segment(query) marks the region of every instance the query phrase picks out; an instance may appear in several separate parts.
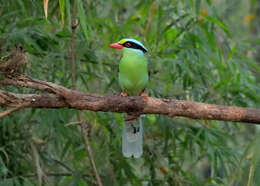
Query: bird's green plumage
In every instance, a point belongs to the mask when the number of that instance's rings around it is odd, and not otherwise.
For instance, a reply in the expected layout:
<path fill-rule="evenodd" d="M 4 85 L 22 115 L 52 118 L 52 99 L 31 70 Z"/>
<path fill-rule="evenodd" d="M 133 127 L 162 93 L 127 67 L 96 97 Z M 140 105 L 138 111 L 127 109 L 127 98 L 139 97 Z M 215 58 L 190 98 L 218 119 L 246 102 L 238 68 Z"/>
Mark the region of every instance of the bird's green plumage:
<path fill-rule="evenodd" d="M 123 49 L 123 55 L 120 61 L 119 68 L 119 84 L 123 92 L 127 93 L 127 95 L 132 96 L 136 96 L 140 95 L 147 85 L 148 83 L 148 67 L 147 60 L 144 54 L 147 50 L 142 43 L 134 39 L 123 39 L 116 43 L 109 44 L 111 48 L 119 49 Z M 142 155 L 143 151 L 143 130 L 141 118 L 138 123 L 138 121 L 133 119 L 125 123 L 123 127 L 122 142 L 122 152 L 125 157 L 133 157 L 138 158 Z"/>
<path fill-rule="evenodd" d="M 123 92 L 124 92 L 131 96 L 138 96 L 145 88 L 148 82 L 148 74 L 147 59 L 142 51 L 136 49 L 128 48 L 123 48 L 123 56 L 120 61 L 119 68 L 119 84 Z"/>

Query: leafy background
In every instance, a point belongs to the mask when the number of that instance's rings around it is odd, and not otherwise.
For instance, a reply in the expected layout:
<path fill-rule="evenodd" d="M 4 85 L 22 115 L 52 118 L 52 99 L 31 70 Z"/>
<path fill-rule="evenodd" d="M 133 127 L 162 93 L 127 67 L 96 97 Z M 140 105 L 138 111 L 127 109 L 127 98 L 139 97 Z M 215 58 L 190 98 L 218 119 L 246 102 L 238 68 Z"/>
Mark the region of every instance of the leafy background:
<path fill-rule="evenodd" d="M 29 58 L 29 63 L 24 73 L 34 78 L 53 82 L 71 88 L 71 42 L 75 39 L 76 74 L 78 90 L 106 94 L 118 94 L 120 90 L 117 81 L 117 75 L 120 52 L 112 50 L 107 45 L 122 38 L 129 37 L 141 40 L 149 50 L 150 81 L 147 91 L 149 96 L 190 100 L 208 103 L 249 107 L 260 107 L 260 90 L 259 86 L 260 76 L 260 0 L 145 0 L 141 1 L 99 0 L 95 1 L 85 0 L 70 0 L 48 1 L 48 20 L 44 15 L 43 2 L 34 0 L 16 0 L 8 1 L 0 0 L 0 55 L 2 59 L 19 43 L 23 45 Z M 90 125 L 89 138 L 98 172 L 104 185 L 226 185 L 243 186 L 260 185 L 259 174 L 259 150 L 260 134 L 257 126 L 229 122 L 196 120 L 185 118 L 169 118 L 157 115 L 148 115 L 143 118 L 145 127 L 144 146 L 144 153 L 141 159 L 126 159 L 121 156 L 121 132 L 123 121 L 123 114 L 84 111 L 84 116 Z M 25 109 L 0 120 L 0 185 L 81 185 L 97 185 L 90 162 L 89 155 L 85 150 L 81 132 L 76 126 L 70 124 L 77 121 L 76 111 L 71 109 Z M 1 89 L 22 93 L 40 93 L 35 90 L 1 86 Z M 74 34 L 71 28 L 74 14 L 80 23 Z M 39 167 L 42 171 L 44 181 L 38 180 Z"/>

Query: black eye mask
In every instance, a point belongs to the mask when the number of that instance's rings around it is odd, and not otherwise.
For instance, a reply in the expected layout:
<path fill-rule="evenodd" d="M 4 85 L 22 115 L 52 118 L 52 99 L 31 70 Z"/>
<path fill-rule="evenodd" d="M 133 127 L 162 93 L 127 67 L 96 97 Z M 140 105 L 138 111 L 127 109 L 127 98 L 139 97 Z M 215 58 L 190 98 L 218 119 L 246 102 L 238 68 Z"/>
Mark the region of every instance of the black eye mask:
<path fill-rule="evenodd" d="M 127 48 L 139 49 L 140 50 L 144 52 L 145 53 L 148 51 L 141 46 L 133 42 L 129 41 L 126 42 L 122 45 Z"/>

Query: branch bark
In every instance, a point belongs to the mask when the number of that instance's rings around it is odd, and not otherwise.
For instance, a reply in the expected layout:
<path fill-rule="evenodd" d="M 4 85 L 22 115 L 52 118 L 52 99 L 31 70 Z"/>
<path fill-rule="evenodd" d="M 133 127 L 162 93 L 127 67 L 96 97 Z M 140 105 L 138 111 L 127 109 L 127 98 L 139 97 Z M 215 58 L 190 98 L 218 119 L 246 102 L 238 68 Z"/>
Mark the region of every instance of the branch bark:
<path fill-rule="evenodd" d="M 52 83 L 39 80 L 35 80 L 25 75 L 21 75 L 17 77 L 8 77 L 0 82 L 0 84 L 18 86 L 26 87 L 41 91 L 48 92 L 43 94 L 14 94 L 0 89 L 0 106 L 6 106 L 17 107 L 17 105 L 25 104 L 25 108 L 33 107 L 36 108 L 72 108 L 82 110 L 127 113 L 135 114 L 139 115 L 144 114 L 159 114 L 166 115 L 170 117 L 181 116 L 196 119 L 216 120 L 242 122 L 260 124 L 260 109 L 236 107 L 234 106 L 223 106 L 190 101 L 171 99 L 160 99 L 151 97 L 147 99 L 140 97 L 123 97 L 116 95 L 108 95 L 92 94 L 68 89 L 62 86 Z"/>

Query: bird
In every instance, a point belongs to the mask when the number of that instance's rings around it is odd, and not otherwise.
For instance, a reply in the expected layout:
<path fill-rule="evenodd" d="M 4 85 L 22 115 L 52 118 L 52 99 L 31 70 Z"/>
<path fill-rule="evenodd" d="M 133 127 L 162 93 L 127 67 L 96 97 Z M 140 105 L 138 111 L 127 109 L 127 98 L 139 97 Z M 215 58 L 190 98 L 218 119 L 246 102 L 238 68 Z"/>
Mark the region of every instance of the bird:
<path fill-rule="evenodd" d="M 127 96 L 141 96 L 148 100 L 149 98 L 148 94 L 145 94 L 144 91 L 149 81 L 148 68 L 148 61 L 145 54 L 148 50 L 142 43 L 134 39 L 129 38 L 125 38 L 115 43 L 109 44 L 110 48 L 117 49 L 121 50 L 123 54 L 119 63 L 119 68 L 118 79 L 119 85 L 122 91 L 120 95 L 124 97 Z M 126 119 L 123 127 L 122 142 L 122 152 L 124 157 L 131 157 L 138 158 L 142 156 L 143 150 L 143 130 L 142 121 L 140 117 L 133 117 L 134 119 Z M 131 115 L 128 115 L 128 118 L 131 118 Z M 127 122 L 126 120 L 131 120 Z"/>

